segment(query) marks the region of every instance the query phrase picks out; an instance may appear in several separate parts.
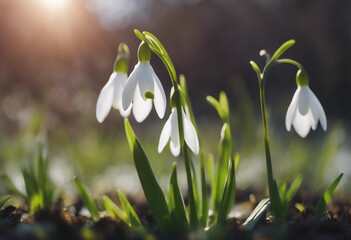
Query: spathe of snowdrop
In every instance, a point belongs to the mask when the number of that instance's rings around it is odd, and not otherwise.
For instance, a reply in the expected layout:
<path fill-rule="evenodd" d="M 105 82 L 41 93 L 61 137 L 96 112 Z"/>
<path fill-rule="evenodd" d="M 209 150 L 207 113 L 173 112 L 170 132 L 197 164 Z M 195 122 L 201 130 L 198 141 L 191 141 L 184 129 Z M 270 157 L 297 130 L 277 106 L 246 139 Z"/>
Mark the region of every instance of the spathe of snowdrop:
<path fill-rule="evenodd" d="M 114 66 L 114 70 L 110 77 L 108 81 L 102 89 L 98 97 L 96 108 L 96 117 L 98 122 L 102 123 L 107 116 L 110 111 L 112 107 L 119 110 L 120 114 L 124 117 L 129 117 L 131 109 L 131 104 L 124 110 L 122 107 L 122 91 L 126 83 L 128 78 L 127 74 L 129 66 L 129 49 L 127 45 L 121 42 L 118 49 L 118 54 Z"/>
<path fill-rule="evenodd" d="M 303 138 L 307 136 L 311 128 L 314 130 L 317 128 L 318 120 L 320 121 L 323 130 L 326 131 L 327 127 L 327 121 L 325 113 L 323 108 L 321 104 L 318 99 L 308 86 L 308 77 L 305 71 L 298 70 L 297 75 L 297 83 L 298 87 L 294 95 L 287 111 L 285 123 L 288 131 L 292 130 L 291 129 L 291 125 L 293 125 L 296 132 Z"/>
<path fill-rule="evenodd" d="M 172 111 L 161 132 L 158 148 L 159 154 L 164 148 L 167 144 L 170 139 L 170 150 L 174 156 L 178 156 L 180 153 L 180 141 L 179 137 L 178 118 L 177 109 L 174 107 Z M 183 124 L 184 134 L 184 139 L 186 143 L 193 152 L 197 155 L 199 152 L 199 142 L 196 130 L 192 123 L 190 119 L 185 113 L 183 108 L 181 108 Z"/>
<path fill-rule="evenodd" d="M 164 117 L 166 108 L 166 96 L 164 90 L 160 81 L 150 64 L 151 50 L 145 42 L 142 42 L 139 47 L 138 52 L 138 58 L 139 62 L 137 63 L 129 77 L 127 82 L 123 90 L 122 97 L 122 106 L 124 110 L 127 110 L 132 103 L 132 111 L 135 118 L 137 122 L 142 122 L 149 114 L 152 108 L 152 100 L 156 111 L 158 115 L 161 119 Z"/>

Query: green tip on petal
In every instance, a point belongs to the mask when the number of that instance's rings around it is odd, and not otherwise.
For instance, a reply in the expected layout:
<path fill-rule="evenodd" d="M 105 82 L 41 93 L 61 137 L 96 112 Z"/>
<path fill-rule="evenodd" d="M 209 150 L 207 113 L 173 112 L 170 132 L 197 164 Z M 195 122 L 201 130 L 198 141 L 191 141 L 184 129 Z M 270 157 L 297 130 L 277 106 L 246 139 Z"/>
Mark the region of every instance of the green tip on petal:
<path fill-rule="evenodd" d="M 148 99 L 154 99 L 154 94 L 153 93 L 148 91 L 148 92 L 145 93 L 145 98 Z"/>
<path fill-rule="evenodd" d="M 120 43 L 118 48 L 118 52 L 117 57 L 114 64 L 114 70 L 115 72 L 128 73 L 129 67 L 130 54 L 129 50 L 128 45 L 124 43 Z"/>
<path fill-rule="evenodd" d="M 149 62 L 151 58 L 151 51 L 147 43 L 143 41 L 139 46 L 138 51 L 138 60 L 141 62 Z"/>
<path fill-rule="evenodd" d="M 296 75 L 296 81 L 297 85 L 301 87 L 306 86 L 310 85 L 309 84 L 309 79 L 307 73 L 304 69 L 299 69 Z"/>

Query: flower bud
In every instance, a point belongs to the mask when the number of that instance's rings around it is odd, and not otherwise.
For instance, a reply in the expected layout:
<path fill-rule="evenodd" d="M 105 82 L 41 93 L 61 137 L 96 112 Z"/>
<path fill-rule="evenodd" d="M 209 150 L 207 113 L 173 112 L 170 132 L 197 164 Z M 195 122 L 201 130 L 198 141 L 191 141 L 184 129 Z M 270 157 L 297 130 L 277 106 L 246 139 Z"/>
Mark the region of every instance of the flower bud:
<path fill-rule="evenodd" d="M 147 43 L 143 41 L 139 46 L 138 51 L 138 60 L 141 62 L 149 62 L 151 58 L 151 51 Z"/>
<path fill-rule="evenodd" d="M 130 56 L 129 50 L 128 46 L 124 43 L 120 43 L 118 48 L 118 52 L 117 57 L 114 64 L 114 71 L 117 72 L 124 73 L 128 73 Z"/>
<path fill-rule="evenodd" d="M 297 85 L 301 87 L 304 86 L 308 86 L 309 84 L 309 79 L 306 71 L 305 70 L 300 68 L 297 73 L 296 76 L 296 81 Z"/>

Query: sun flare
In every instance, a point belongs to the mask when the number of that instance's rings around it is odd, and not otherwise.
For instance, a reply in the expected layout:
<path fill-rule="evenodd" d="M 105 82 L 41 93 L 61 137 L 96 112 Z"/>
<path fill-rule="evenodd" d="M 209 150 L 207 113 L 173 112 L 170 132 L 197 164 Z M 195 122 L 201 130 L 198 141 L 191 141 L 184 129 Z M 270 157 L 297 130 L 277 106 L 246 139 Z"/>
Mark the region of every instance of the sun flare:
<path fill-rule="evenodd" d="M 57 10 L 62 9 L 66 7 L 68 2 L 68 0 L 40 0 L 41 3 L 43 7 L 48 8 L 46 9 Z"/>

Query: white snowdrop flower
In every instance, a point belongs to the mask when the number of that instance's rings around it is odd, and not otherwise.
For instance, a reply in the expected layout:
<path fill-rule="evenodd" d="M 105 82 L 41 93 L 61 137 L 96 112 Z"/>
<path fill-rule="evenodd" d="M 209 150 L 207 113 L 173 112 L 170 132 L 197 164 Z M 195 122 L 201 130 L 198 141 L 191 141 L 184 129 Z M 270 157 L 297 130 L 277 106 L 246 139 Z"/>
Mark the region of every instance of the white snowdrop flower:
<path fill-rule="evenodd" d="M 285 121 L 287 131 L 291 131 L 291 125 L 293 125 L 296 132 L 303 138 L 307 136 L 311 128 L 314 130 L 317 128 L 318 120 L 319 120 L 324 131 L 326 131 L 327 127 L 327 121 L 325 113 L 323 108 L 321 104 L 318 99 L 308 86 L 308 78 L 306 73 L 299 70 L 297 76 L 297 81 L 298 87 L 296 91 L 288 108 Z"/>
<path fill-rule="evenodd" d="M 174 156 L 178 156 L 180 153 L 180 144 L 179 133 L 178 122 L 177 109 L 173 108 L 171 113 L 162 130 L 159 141 L 158 150 L 159 154 L 164 148 L 170 139 L 170 150 Z M 189 117 L 187 116 L 182 107 L 182 114 L 184 134 L 184 138 L 186 143 L 193 152 L 197 155 L 199 152 L 199 142 L 198 138 L 197 133 Z"/>
<path fill-rule="evenodd" d="M 119 110 L 120 114 L 124 117 L 129 117 L 131 109 L 131 104 L 124 110 L 122 107 L 122 92 L 128 78 L 127 73 L 129 65 L 129 50 L 127 45 L 122 43 L 119 47 L 118 54 L 117 58 L 114 65 L 114 70 L 110 77 L 108 81 L 102 89 L 98 97 L 96 108 L 96 117 L 98 122 L 102 123 L 107 116 L 110 111 L 112 107 Z"/>
<path fill-rule="evenodd" d="M 132 103 L 132 111 L 135 118 L 137 122 L 142 122 L 149 114 L 152 108 L 152 100 L 156 111 L 158 115 L 161 119 L 164 117 L 166 108 L 166 96 L 164 90 L 160 81 L 150 64 L 151 51 L 146 43 L 142 42 L 138 50 L 138 57 L 139 61 L 130 75 L 126 84 L 124 87 L 122 95 L 122 106 L 124 110 L 127 110 Z"/>

